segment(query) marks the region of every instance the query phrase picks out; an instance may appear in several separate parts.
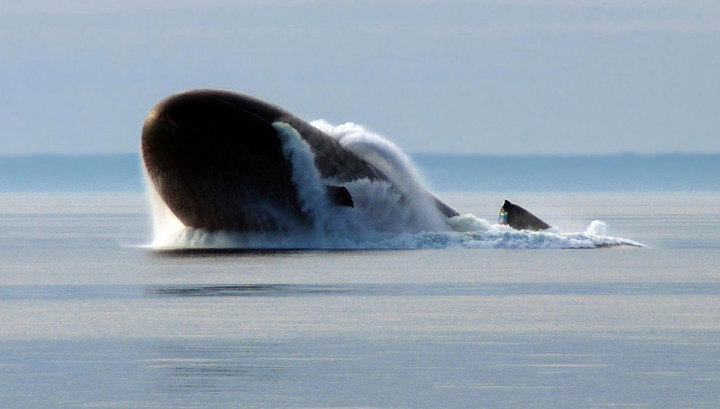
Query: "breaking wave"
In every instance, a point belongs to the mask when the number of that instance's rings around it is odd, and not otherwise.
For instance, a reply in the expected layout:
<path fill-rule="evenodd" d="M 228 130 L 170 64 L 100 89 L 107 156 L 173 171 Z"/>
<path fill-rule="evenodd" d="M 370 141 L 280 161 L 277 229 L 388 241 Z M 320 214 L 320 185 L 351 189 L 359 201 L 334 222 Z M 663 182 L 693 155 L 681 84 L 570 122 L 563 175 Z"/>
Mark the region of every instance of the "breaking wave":
<path fill-rule="evenodd" d="M 446 219 L 436 207 L 421 176 L 408 157 L 397 146 L 360 126 L 350 123 L 334 126 L 321 120 L 311 124 L 337 139 L 342 146 L 375 166 L 389 178 L 390 182 L 361 179 L 343 184 L 352 195 L 355 207 L 351 208 L 333 205 L 325 195 L 325 185 L 336 182 L 322 179 L 314 164 L 314 152 L 293 127 L 285 123 L 273 123 L 282 143 L 283 154 L 291 164 L 293 183 L 297 186 L 300 206 L 309 217 L 310 223 L 281 232 L 257 232 L 245 233 L 225 231 L 211 232 L 184 226 L 172 213 L 153 189 L 149 188 L 154 220 L 154 239 L 151 247 L 159 249 L 223 249 L 227 248 L 270 249 L 432 249 L 455 248 L 517 248 L 521 249 L 572 248 L 592 248 L 622 245 L 643 246 L 637 242 L 608 236 L 607 224 L 594 220 L 583 233 L 564 233 L 554 228 L 544 232 L 519 231 L 503 225 L 493 224 L 469 213 Z"/>

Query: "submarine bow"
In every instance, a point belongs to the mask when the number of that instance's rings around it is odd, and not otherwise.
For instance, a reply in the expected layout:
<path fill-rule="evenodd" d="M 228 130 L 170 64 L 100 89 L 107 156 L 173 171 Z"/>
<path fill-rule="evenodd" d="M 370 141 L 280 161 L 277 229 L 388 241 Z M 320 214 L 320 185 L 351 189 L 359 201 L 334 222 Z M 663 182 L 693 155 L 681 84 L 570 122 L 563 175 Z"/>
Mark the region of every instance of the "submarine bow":
<path fill-rule="evenodd" d="M 344 184 L 361 179 L 393 183 L 382 170 L 342 146 L 339 141 L 300 118 L 277 106 L 247 95 L 218 90 L 193 90 L 168 97 L 153 108 L 144 123 L 141 141 L 143 162 L 152 185 L 167 206 L 184 225 L 208 230 L 259 231 L 275 231 L 309 223 L 310 216 L 301 204 L 297 182 L 293 178 L 293 165 L 283 148 L 284 144 L 278 124 L 287 124 L 310 149 L 314 157 L 314 165 L 326 185 L 323 193 L 329 202 L 339 206 L 354 206 L 353 198 Z M 459 215 L 455 210 L 426 192 L 440 213 L 447 217 Z"/>

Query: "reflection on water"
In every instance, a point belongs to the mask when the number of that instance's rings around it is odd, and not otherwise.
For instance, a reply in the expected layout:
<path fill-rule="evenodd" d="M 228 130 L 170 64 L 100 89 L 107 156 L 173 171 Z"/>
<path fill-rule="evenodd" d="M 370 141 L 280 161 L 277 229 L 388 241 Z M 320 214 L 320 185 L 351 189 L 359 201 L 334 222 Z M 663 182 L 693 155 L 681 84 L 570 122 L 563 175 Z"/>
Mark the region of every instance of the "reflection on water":
<path fill-rule="evenodd" d="M 334 296 L 353 297 L 391 296 L 402 297 L 445 296 L 473 296 L 478 297 L 532 295 L 611 295 L 632 296 L 655 295 L 720 295 L 720 283 L 706 282 L 693 283 L 641 282 L 613 283 L 556 282 L 544 283 L 486 283 L 377 283 L 279 284 L 275 283 L 265 284 L 183 285 L 122 285 L 118 286 L 104 285 L 28 285 L 0 286 L 0 301 L 20 300 L 51 301 L 74 300 L 127 300 L 160 297 L 308 297 L 313 296 L 330 297 Z"/>
<path fill-rule="evenodd" d="M 264 297 L 295 296 L 327 295 L 351 293 L 357 289 L 342 286 L 326 285 L 301 285 L 279 284 L 246 284 L 242 285 L 222 285 L 194 286 L 190 285 L 180 286 L 175 285 L 161 287 L 157 286 L 150 288 L 148 292 L 152 295 L 169 296 L 204 297 L 245 297 L 260 296 Z"/>
<path fill-rule="evenodd" d="M 403 284 L 253 284 L 231 285 L 187 285 L 153 286 L 147 289 L 148 294 L 156 296 L 183 297 L 287 297 L 340 295 L 345 296 L 475 296 L 560 295 L 622 295 L 626 296 L 643 295 L 720 295 L 720 283 L 631 283 L 445 283 Z"/>

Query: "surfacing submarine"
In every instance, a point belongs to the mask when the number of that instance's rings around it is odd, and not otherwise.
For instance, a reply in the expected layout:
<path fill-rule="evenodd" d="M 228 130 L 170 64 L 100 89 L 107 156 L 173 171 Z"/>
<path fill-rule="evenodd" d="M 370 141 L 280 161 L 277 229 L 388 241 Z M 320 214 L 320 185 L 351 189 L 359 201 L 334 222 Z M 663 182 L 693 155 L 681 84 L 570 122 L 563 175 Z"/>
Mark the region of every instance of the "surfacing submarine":
<path fill-rule="evenodd" d="M 351 194 L 344 184 L 361 179 L 392 182 L 380 169 L 342 146 L 338 140 L 296 116 L 277 106 L 247 95 L 222 90 L 200 89 L 172 95 L 158 103 L 150 112 L 143 125 L 141 141 L 142 159 L 150 181 L 164 203 L 185 226 L 213 231 L 226 230 L 243 232 L 258 231 L 283 231 L 290 225 L 309 223 L 310 215 L 303 209 L 293 177 L 293 166 L 283 149 L 283 143 L 278 126 L 290 126 L 313 152 L 315 166 L 323 181 L 328 181 L 323 192 L 330 203 L 351 208 L 355 205 Z M 429 199 L 444 217 L 451 218 L 460 213 L 426 191 Z"/>
<path fill-rule="evenodd" d="M 298 188 L 292 180 L 292 165 L 282 151 L 283 145 L 276 124 L 288 124 L 310 148 L 314 155 L 314 164 L 323 180 L 333 180 L 324 191 L 329 201 L 339 206 L 354 206 L 351 194 L 343 184 L 358 179 L 390 181 L 380 169 L 342 147 L 339 141 L 303 120 L 279 107 L 250 96 L 227 91 L 202 89 L 175 94 L 158 103 L 147 116 L 142 131 L 141 148 L 144 165 L 153 187 L 168 207 L 184 225 L 208 230 L 259 231 L 283 230 L 288 224 L 306 221 L 309 216 L 299 203 Z M 428 193 L 436 206 L 445 217 L 457 216 L 458 212 Z"/>

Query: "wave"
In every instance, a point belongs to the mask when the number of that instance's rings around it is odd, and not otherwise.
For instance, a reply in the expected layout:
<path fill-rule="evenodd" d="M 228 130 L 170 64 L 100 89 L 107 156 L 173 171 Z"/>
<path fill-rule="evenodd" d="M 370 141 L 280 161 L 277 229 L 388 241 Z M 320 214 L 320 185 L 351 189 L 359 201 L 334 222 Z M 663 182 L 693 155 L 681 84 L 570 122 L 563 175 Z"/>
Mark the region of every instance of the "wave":
<path fill-rule="evenodd" d="M 584 232 L 565 233 L 556 229 L 540 232 L 518 231 L 504 225 L 493 224 L 472 214 L 466 214 L 446 219 L 437 208 L 432 197 L 427 193 L 426 184 L 408 156 L 392 143 L 358 125 L 350 123 L 334 126 L 320 119 L 311 124 L 337 139 L 342 146 L 373 165 L 388 177 L 389 181 L 362 179 L 343 184 L 352 195 L 355 206 L 351 208 L 333 205 L 325 195 L 325 186 L 339 181 L 324 180 L 315 166 L 315 153 L 294 128 L 285 123 L 273 123 L 281 141 L 283 154 L 291 165 L 293 182 L 297 187 L 300 207 L 308 215 L 309 223 L 300 223 L 291 219 L 282 224 L 289 227 L 283 231 L 253 232 L 207 231 L 184 226 L 172 213 L 153 189 L 149 188 L 153 212 L 155 237 L 151 247 L 158 249 L 412 249 L 481 248 L 545 249 L 562 248 L 592 248 L 623 245 L 643 246 L 635 241 L 607 236 L 608 226 L 600 221 L 593 221 Z"/>

